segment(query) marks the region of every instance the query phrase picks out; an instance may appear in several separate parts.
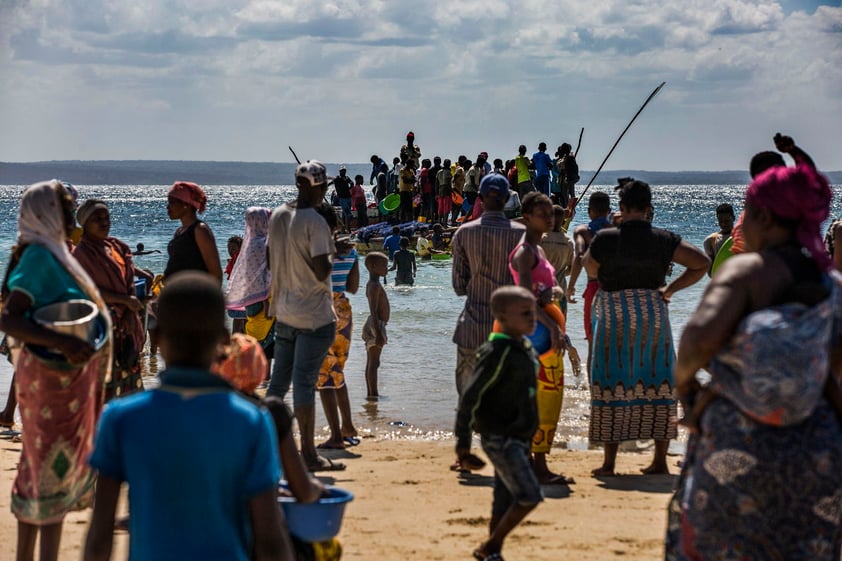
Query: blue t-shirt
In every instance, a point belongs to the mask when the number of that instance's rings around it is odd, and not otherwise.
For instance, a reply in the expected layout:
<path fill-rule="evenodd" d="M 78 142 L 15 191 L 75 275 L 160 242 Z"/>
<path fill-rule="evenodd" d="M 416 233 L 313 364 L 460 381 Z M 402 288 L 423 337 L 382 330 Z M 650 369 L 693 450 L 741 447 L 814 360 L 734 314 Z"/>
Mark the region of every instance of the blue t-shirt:
<path fill-rule="evenodd" d="M 536 173 L 536 177 L 540 177 L 549 176 L 552 165 L 552 161 L 549 155 L 545 152 L 540 152 L 540 151 L 533 154 L 532 160 Z"/>
<path fill-rule="evenodd" d="M 383 243 L 384 249 L 388 251 L 388 256 L 391 260 L 394 254 L 400 247 L 400 234 L 393 234 L 386 237 Z"/>
<path fill-rule="evenodd" d="M 276 486 L 281 476 L 275 430 L 269 414 L 235 393 L 217 376 L 199 369 L 170 368 L 161 374 L 162 387 L 109 402 L 100 420 L 94 451 L 88 462 L 103 475 L 129 484 L 130 518 L 130 561 L 199 559 L 248 561 L 252 543 L 248 506 L 249 499 Z"/>
<path fill-rule="evenodd" d="M 8 277 L 8 286 L 10 291 L 18 290 L 26 294 L 32 301 L 32 309 L 37 309 L 50 304 L 76 299 L 82 299 L 89 300 L 76 281 L 52 253 L 45 246 L 35 244 L 27 246 L 17 265 Z"/>

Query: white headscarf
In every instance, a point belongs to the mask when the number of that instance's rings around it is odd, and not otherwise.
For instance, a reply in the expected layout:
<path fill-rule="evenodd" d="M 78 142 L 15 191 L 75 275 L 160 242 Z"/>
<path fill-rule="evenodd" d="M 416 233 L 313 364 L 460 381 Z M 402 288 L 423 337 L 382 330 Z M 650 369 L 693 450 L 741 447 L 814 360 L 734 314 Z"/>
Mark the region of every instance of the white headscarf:
<path fill-rule="evenodd" d="M 271 277 L 268 267 L 266 251 L 269 223 L 271 211 L 267 208 L 254 206 L 247 209 L 245 215 L 245 233 L 241 249 L 233 268 L 226 289 L 226 308 L 238 310 L 252 304 L 264 301 L 268 298 L 271 282 Z"/>
<path fill-rule="evenodd" d="M 24 192 L 21 198 L 18 220 L 18 243 L 22 245 L 37 244 L 46 247 L 70 274 L 90 300 L 95 303 L 107 325 L 107 333 L 111 333 L 110 313 L 96 286 L 86 271 L 72 255 L 68 249 L 61 197 L 64 188 L 61 182 L 54 180 L 32 184 Z M 110 372 L 110 358 L 108 362 Z"/>

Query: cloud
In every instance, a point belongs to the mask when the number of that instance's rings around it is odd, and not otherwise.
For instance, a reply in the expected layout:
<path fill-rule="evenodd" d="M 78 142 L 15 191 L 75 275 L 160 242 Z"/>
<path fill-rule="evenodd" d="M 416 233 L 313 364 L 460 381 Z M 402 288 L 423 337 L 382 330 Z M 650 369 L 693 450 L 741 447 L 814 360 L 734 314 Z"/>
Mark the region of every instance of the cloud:
<path fill-rule="evenodd" d="M 281 135 L 309 136 L 325 153 L 322 159 L 352 161 L 351 151 L 385 151 L 410 127 L 443 152 L 505 151 L 528 139 L 562 136 L 584 124 L 593 143 L 607 143 L 656 84 L 667 80 L 668 86 L 647 114 L 670 144 L 646 151 L 630 145 L 615 158 L 655 169 L 673 169 L 693 164 L 696 141 L 737 153 L 756 128 L 810 121 L 809 133 L 831 146 L 831 129 L 839 129 L 842 112 L 842 8 L 792 0 L 574 0 L 562 3 L 549 0 L 205 0 L 148 0 L 142 4 L 101 0 L 9 0 L 0 4 L 0 77 L 19 87 L 0 90 L 0 116 L 14 131 L 62 127 L 90 131 L 90 138 L 75 146 L 0 138 L 0 151 L 10 159 L 89 158 L 270 159 L 275 152 L 266 148 Z M 126 146 L 113 124 L 139 135 L 155 129 L 154 141 Z M 176 130 L 201 130 L 191 143 L 175 142 Z M 724 153 L 709 165 L 719 167 L 740 159 Z M 206 133 L 224 125 L 228 130 L 215 136 Z M 319 133 L 312 132 L 313 115 L 318 115 Z M 803 118 L 808 109 L 824 118 Z M 651 142 L 665 142 L 649 131 Z M 837 154 L 827 157 L 842 166 Z M 49 84 L 61 79 L 58 91 Z"/>

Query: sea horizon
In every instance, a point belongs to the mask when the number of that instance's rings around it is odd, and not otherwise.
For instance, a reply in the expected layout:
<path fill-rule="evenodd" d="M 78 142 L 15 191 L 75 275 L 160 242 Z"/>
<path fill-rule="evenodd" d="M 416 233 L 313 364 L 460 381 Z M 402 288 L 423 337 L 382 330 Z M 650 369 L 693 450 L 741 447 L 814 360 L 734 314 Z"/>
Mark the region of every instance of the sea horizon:
<path fill-rule="evenodd" d="M 154 185 L 169 184 L 177 180 L 190 180 L 205 185 L 277 185 L 292 184 L 296 162 L 267 162 L 199 160 L 49 160 L 30 162 L 0 162 L 0 185 L 24 185 L 55 177 L 80 185 Z M 600 171 L 597 184 L 613 184 L 619 177 L 633 177 L 655 185 L 745 185 L 751 180 L 747 168 L 743 170 L 673 170 L 613 169 Z M 325 162 L 329 174 L 336 174 L 340 165 L 346 166 L 349 176 L 362 175 L 367 183 L 371 172 L 371 163 Z M 822 170 L 832 184 L 842 183 L 842 170 L 827 171 Z M 579 186 L 584 187 L 594 175 L 595 170 L 580 170 Z"/>

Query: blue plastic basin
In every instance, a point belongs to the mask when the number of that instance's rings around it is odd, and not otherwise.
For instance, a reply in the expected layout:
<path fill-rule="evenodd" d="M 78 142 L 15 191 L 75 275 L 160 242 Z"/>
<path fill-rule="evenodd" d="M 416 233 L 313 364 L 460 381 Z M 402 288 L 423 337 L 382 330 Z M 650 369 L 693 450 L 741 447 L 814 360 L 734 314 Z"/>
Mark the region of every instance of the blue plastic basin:
<path fill-rule="evenodd" d="M 340 529 L 346 504 L 353 499 L 353 494 L 346 490 L 335 487 L 327 487 L 328 495 L 321 498 L 316 502 L 308 504 L 301 504 L 293 497 L 280 496 L 278 500 L 284 512 L 290 533 L 304 542 L 317 542 L 329 540 L 337 535 Z M 280 486 L 287 488 L 284 484 Z"/>

